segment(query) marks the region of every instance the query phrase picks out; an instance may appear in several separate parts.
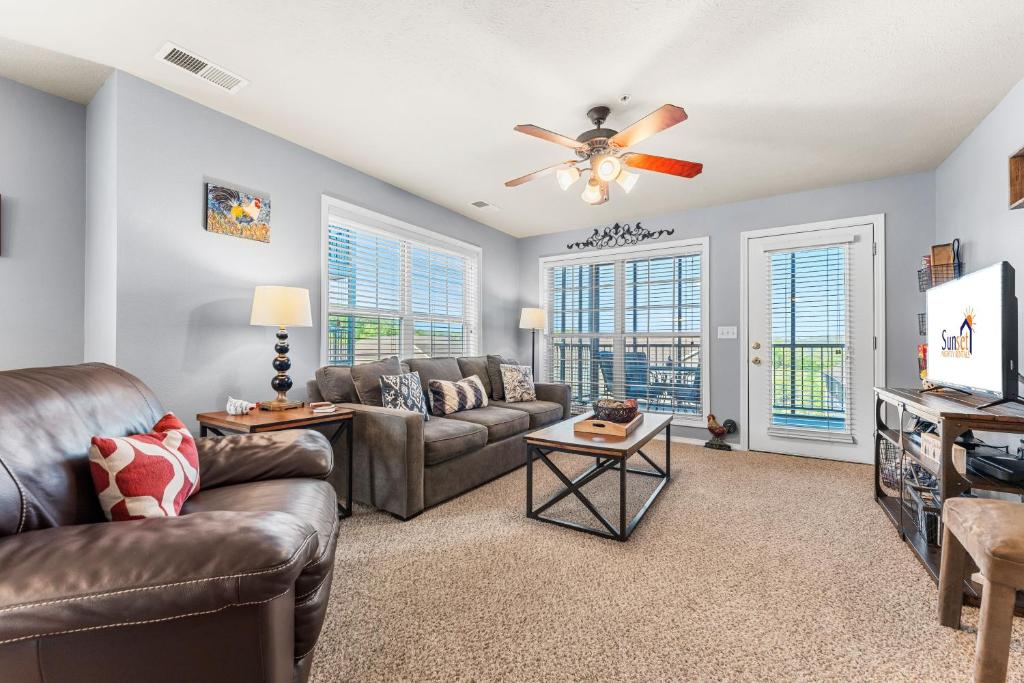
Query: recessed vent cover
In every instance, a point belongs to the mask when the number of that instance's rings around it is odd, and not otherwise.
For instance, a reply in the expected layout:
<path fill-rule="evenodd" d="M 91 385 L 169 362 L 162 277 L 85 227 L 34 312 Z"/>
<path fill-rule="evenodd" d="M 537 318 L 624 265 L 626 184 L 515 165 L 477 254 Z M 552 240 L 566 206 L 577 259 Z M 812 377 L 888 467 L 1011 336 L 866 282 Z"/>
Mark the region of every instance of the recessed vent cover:
<path fill-rule="evenodd" d="M 478 209 L 485 211 L 496 211 L 500 209 L 497 206 L 481 200 L 476 200 L 478 201 L 471 202 L 470 205 Z"/>
<path fill-rule="evenodd" d="M 207 60 L 183 48 L 172 43 L 166 43 L 154 57 L 159 60 L 167 62 L 192 74 L 233 94 L 249 83 L 246 80 L 222 67 L 212 64 Z"/>

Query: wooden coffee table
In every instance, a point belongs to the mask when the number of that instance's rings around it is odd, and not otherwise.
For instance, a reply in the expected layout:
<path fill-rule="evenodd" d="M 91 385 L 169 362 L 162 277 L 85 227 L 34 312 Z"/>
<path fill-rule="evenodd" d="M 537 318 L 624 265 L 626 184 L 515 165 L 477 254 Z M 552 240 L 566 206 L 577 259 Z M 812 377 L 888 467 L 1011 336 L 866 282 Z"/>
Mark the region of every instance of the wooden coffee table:
<path fill-rule="evenodd" d="M 238 434 L 253 434 L 295 429 L 336 426 L 335 431 L 327 437 L 333 448 L 339 438 L 344 435 L 347 441 L 347 486 L 345 506 L 339 501 L 338 505 L 339 517 L 343 518 L 352 515 L 352 451 L 353 447 L 352 428 L 353 411 L 338 408 L 332 413 L 321 414 L 315 413 L 307 406 L 278 411 L 255 410 L 243 415 L 231 415 L 224 411 L 197 413 L 196 418 L 200 426 L 200 437 L 206 437 L 211 432 L 217 436 L 224 436 L 226 432 Z"/>
<path fill-rule="evenodd" d="M 642 424 L 626 437 L 577 434 L 573 431 L 574 422 L 592 417 L 592 413 L 587 413 L 531 433 L 524 437 L 527 444 L 527 517 L 549 523 L 620 541 L 626 541 L 671 478 L 670 434 L 672 415 L 646 413 Z M 581 491 L 582 487 L 606 472 L 619 471 L 619 497 L 618 526 L 614 526 Z M 543 516 L 544 512 L 570 494 L 575 496 L 600 523 L 603 528 L 594 528 L 573 522 Z M 658 478 L 659 483 L 634 516 L 627 523 L 626 514 L 627 474 Z M 533 505 L 533 462 L 537 458 L 555 474 L 564 487 L 535 509 Z M 594 458 L 596 463 L 574 479 L 570 479 L 548 457 L 557 452 Z M 658 433 L 665 431 L 665 465 L 664 470 L 653 462 L 642 450 Z M 627 462 L 632 455 L 639 455 L 653 470 L 629 468 Z"/>

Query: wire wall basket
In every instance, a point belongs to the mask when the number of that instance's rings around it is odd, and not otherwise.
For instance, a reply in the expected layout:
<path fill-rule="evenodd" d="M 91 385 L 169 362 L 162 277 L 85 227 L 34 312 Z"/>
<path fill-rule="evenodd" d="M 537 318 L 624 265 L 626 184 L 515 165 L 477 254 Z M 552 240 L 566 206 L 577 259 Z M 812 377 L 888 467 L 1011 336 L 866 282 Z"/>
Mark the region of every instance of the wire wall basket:
<path fill-rule="evenodd" d="M 927 336 L 927 313 L 918 313 L 917 317 L 919 329 L 919 335 L 923 336 Z"/>
<path fill-rule="evenodd" d="M 963 273 L 963 262 L 957 260 L 957 262 L 946 264 L 938 264 L 922 268 L 917 271 L 918 277 L 919 291 L 924 292 L 932 287 L 961 277 Z"/>

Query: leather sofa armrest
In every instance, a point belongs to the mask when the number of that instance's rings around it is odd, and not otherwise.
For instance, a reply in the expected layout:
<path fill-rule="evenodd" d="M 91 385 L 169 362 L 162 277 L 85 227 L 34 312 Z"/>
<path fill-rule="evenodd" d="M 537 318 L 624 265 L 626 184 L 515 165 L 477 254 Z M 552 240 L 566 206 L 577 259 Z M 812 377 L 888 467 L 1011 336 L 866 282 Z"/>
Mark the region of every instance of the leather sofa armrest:
<path fill-rule="evenodd" d="M 204 512 L 175 517 L 67 526 L 33 531 L 0 538 L 0 644 L 64 633 L 125 626 L 211 613 L 233 606 L 264 603 L 292 590 L 303 567 L 318 555 L 317 533 L 311 525 L 289 514 L 274 512 Z"/>
<path fill-rule="evenodd" d="M 203 438 L 197 440 L 201 489 L 268 479 L 301 478 L 327 479 L 333 467 L 333 452 L 327 438 L 316 430 L 296 429 L 276 432 Z"/>
<path fill-rule="evenodd" d="M 571 388 L 569 384 L 551 383 L 535 383 L 535 387 L 537 399 L 547 401 L 558 403 L 563 407 L 563 415 L 562 419 L 568 419 L 571 415 Z"/>
<path fill-rule="evenodd" d="M 423 417 L 416 412 L 352 403 L 340 403 L 338 407 L 354 411 L 354 463 L 358 483 L 360 471 L 365 475 L 364 483 L 369 489 L 368 496 L 362 496 L 363 500 L 380 509 L 385 510 L 403 518 L 408 518 L 423 510 L 424 504 L 423 476 L 424 460 Z"/>

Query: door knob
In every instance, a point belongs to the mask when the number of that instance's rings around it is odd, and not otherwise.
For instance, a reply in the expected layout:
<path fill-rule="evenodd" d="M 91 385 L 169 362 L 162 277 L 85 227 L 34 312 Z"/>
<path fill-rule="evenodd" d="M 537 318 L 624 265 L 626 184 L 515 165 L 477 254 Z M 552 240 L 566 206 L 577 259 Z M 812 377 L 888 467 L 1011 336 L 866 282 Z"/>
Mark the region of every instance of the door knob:
<path fill-rule="evenodd" d="M 761 348 L 761 346 L 760 342 L 754 342 L 752 345 L 752 349 L 757 350 Z"/>
<path fill-rule="evenodd" d="M 751 363 L 756 366 L 760 365 L 762 361 L 759 357 L 756 356 L 752 358 Z"/>

